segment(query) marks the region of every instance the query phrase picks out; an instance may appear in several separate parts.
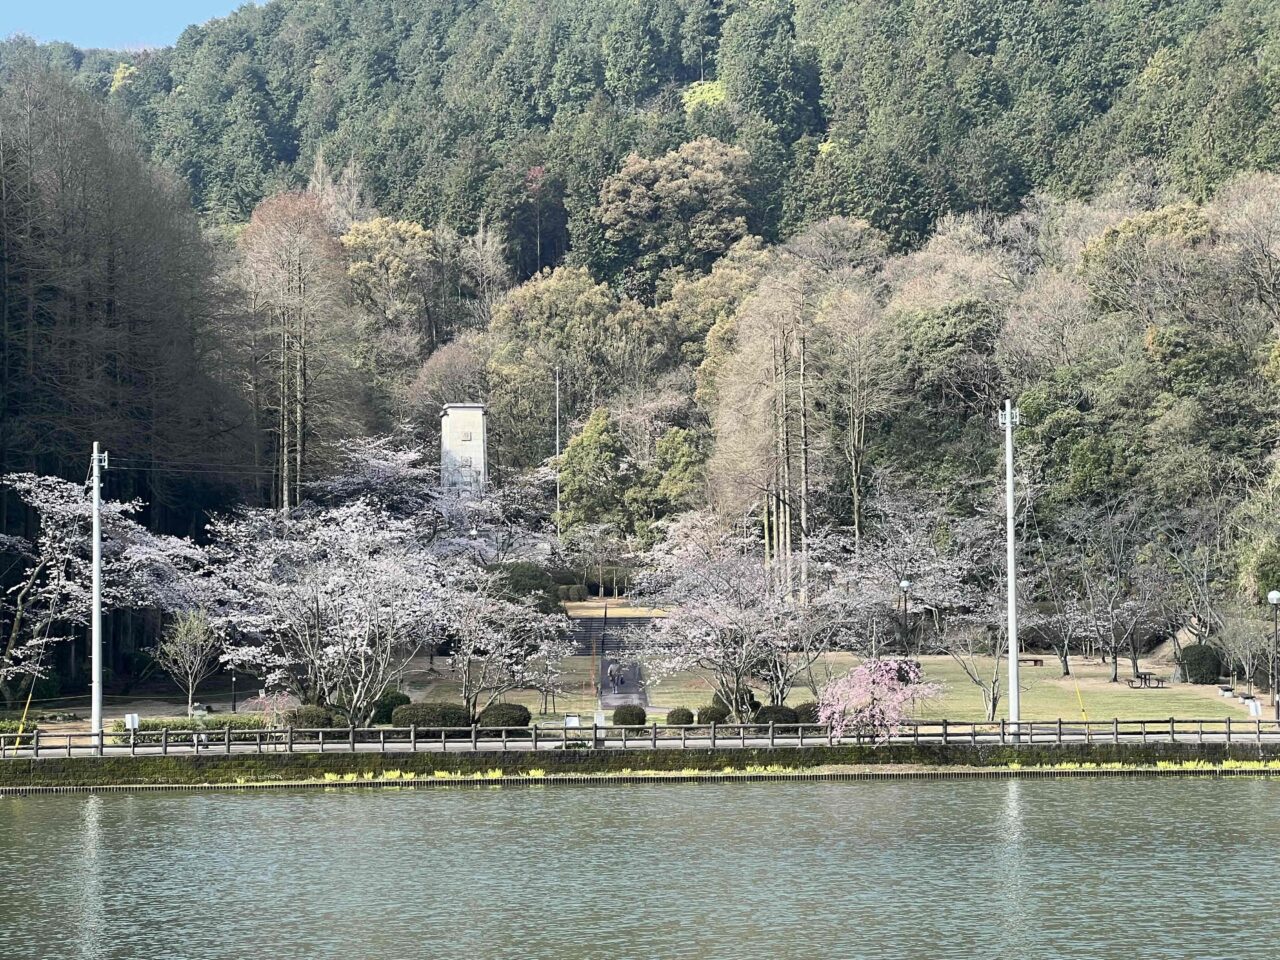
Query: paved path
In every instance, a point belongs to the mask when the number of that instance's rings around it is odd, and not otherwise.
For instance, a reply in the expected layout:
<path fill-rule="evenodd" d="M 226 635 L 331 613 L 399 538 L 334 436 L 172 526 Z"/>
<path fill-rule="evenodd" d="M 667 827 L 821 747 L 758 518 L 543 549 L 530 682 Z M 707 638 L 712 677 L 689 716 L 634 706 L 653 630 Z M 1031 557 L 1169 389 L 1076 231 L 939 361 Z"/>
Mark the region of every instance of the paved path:
<path fill-rule="evenodd" d="M 643 676 L 638 665 L 630 662 L 621 662 L 614 655 L 601 658 L 599 682 L 601 692 L 600 706 L 603 711 L 611 711 L 620 705 L 648 705 L 647 693 L 644 688 Z M 621 680 L 615 691 L 608 675 L 609 666 L 619 664 Z"/>

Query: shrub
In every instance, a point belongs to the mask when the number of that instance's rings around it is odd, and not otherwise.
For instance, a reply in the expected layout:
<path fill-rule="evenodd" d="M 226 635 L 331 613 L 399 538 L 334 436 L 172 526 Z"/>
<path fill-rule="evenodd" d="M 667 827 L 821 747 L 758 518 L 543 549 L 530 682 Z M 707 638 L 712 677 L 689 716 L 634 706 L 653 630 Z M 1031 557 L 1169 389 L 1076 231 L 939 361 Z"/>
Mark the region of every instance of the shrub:
<path fill-rule="evenodd" d="M 682 726 L 694 724 L 694 714 L 687 707 L 677 707 L 668 712 L 666 719 L 667 724 L 673 726 Z"/>
<path fill-rule="evenodd" d="M 479 716 L 478 721 L 479 726 L 487 728 L 512 727 L 528 727 L 532 719 L 530 710 L 523 705 L 516 703 L 494 703 L 484 709 Z"/>
<path fill-rule="evenodd" d="M 396 708 L 410 703 L 410 697 L 402 692 L 387 690 L 379 697 L 375 703 L 373 715 L 373 724 L 390 724 L 393 713 Z"/>
<path fill-rule="evenodd" d="M 718 704 L 712 704 L 699 708 L 697 715 L 697 722 L 702 725 L 708 725 L 712 723 L 722 724 L 728 721 L 730 715 L 728 709 L 722 705 Z"/>
<path fill-rule="evenodd" d="M 740 715 L 747 717 L 754 715 L 756 711 L 760 710 L 761 705 L 753 692 L 748 690 L 743 692 L 743 700 L 741 707 Z M 732 713 L 728 705 L 717 692 L 712 699 L 712 705 L 721 707 L 725 709 L 727 713 Z"/>
<path fill-rule="evenodd" d="M 317 705 L 302 705 L 289 712 L 286 719 L 286 726 L 302 729 L 327 729 L 335 726 L 333 714 L 329 708 Z"/>
<path fill-rule="evenodd" d="M 21 724 L 20 720 L 0 720 L 0 734 L 18 734 L 20 724 L 22 728 L 22 736 L 18 738 L 11 737 L 4 741 L 6 747 L 22 745 L 27 745 L 31 742 L 27 735 L 35 729 L 37 725 L 33 719 L 28 719 L 25 724 Z"/>
<path fill-rule="evenodd" d="M 538 610 L 548 613 L 555 612 L 558 606 L 557 597 L 564 599 L 560 594 L 556 583 L 547 571 L 540 565 L 529 561 L 516 561 L 511 563 L 490 565 L 486 569 L 501 574 L 509 591 L 519 597 L 532 597 Z"/>
<path fill-rule="evenodd" d="M 778 724 L 794 724 L 798 722 L 797 711 L 790 707 L 783 705 L 767 705 L 760 708 L 755 714 L 754 721 L 762 724 L 772 722 Z"/>
<path fill-rule="evenodd" d="M 644 726 L 647 721 L 647 715 L 645 710 L 642 706 L 634 704 L 627 704 L 616 707 L 612 720 L 614 726 Z"/>
<path fill-rule="evenodd" d="M 568 600 L 578 602 L 586 601 L 588 598 L 587 586 L 580 584 L 574 584 L 568 587 Z"/>
<path fill-rule="evenodd" d="M 213 717 L 156 717 L 140 718 L 138 732 L 133 739 L 138 743 L 161 743 L 160 731 L 170 729 L 169 743 L 190 743 L 192 737 L 178 735 L 172 731 L 197 731 L 205 733 L 209 739 L 216 740 L 228 727 L 233 733 L 269 729 L 270 725 L 266 717 L 256 714 L 230 714 Z M 129 743 L 129 737 L 122 718 L 112 721 L 110 732 L 119 735 L 113 738 L 115 743 Z"/>
<path fill-rule="evenodd" d="M 391 721 L 394 727 L 406 728 L 412 726 L 432 728 L 447 727 L 469 727 L 472 723 L 465 705 L 446 702 L 422 702 L 401 705 L 393 710 Z"/>
<path fill-rule="evenodd" d="M 815 701 L 807 701 L 795 706 L 794 711 L 796 718 L 796 723 L 813 724 L 819 723 L 819 703 Z"/>
<path fill-rule="evenodd" d="M 1181 661 L 1182 671 L 1186 682 L 1194 684 L 1217 684 L 1221 675 L 1222 665 L 1219 651 L 1207 644 L 1199 643 L 1183 647 Z"/>

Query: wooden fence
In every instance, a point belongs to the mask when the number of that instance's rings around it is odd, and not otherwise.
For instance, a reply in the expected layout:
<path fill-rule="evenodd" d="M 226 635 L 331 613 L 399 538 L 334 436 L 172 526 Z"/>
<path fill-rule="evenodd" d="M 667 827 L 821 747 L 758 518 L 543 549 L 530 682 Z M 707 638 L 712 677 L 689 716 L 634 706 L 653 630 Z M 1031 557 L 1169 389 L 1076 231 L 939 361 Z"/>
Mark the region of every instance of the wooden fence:
<path fill-rule="evenodd" d="M 895 744 L 962 746 L 1137 743 L 1280 743 L 1280 720 L 1172 719 L 1164 720 L 1055 721 L 974 723 L 943 720 L 908 723 L 892 733 L 850 730 L 839 738 L 826 725 L 785 723 L 566 727 L 541 725 L 527 727 L 365 728 L 233 730 L 229 727 L 90 733 L 55 733 L 36 729 L 29 732 L 0 734 L 0 759 L 47 757 L 304 752 L 473 752 L 519 750 L 547 750 L 801 748 L 822 745 L 878 745 Z"/>

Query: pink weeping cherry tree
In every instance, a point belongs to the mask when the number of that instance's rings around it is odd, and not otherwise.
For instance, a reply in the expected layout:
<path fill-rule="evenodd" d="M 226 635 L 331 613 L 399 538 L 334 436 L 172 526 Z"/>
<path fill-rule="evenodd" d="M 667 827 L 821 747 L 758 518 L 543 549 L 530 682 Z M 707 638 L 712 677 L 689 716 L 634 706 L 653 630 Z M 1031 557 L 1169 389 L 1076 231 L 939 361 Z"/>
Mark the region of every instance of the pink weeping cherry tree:
<path fill-rule="evenodd" d="M 819 721 L 830 726 L 836 737 L 844 737 L 848 732 L 870 737 L 878 742 L 888 740 L 896 734 L 918 704 L 940 694 L 942 688 L 937 684 L 926 682 L 919 662 L 907 659 L 887 658 L 866 661 L 824 687 L 819 702 Z"/>

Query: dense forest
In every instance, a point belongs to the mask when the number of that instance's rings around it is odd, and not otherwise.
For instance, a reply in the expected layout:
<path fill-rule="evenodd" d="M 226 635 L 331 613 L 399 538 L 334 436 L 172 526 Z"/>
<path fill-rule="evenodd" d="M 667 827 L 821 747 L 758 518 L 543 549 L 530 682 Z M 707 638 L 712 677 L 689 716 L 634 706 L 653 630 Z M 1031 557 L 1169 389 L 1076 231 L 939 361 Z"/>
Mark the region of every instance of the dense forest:
<path fill-rule="evenodd" d="M 1123 580 L 1130 618 L 1157 567 L 1194 630 L 1224 629 L 1280 578 L 1272 457 L 1280 402 L 1280 145 L 1280 8 L 1261 0 L 998 0 L 928 3 L 857 0 L 275 0 L 187 30 L 171 49 L 122 53 L 11 39 L 0 45 L 0 472 L 27 470 L 81 479 L 93 439 L 111 450 L 110 495 L 144 500 L 154 529 L 200 537 L 210 513 L 240 503 L 289 508 L 334 468 L 349 438 L 391 434 L 434 445 L 440 403 L 482 397 L 491 409 L 493 473 L 501 484 L 550 464 L 562 481 L 557 527 L 567 547 L 618 558 L 653 545 L 679 514 L 705 508 L 755 531 L 772 557 L 820 568 L 829 530 L 874 542 L 914 510 L 935 544 L 958 536 L 956 522 L 989 514 L 1000 452 L 993 416 L 1007 394 L 1018 398 L 1029 590 L 1088 592 Z M 0 533 L 29 533 L 32 517 L 3 498 Z M 555 459 L 557 372 L 567 448 Z"/>

